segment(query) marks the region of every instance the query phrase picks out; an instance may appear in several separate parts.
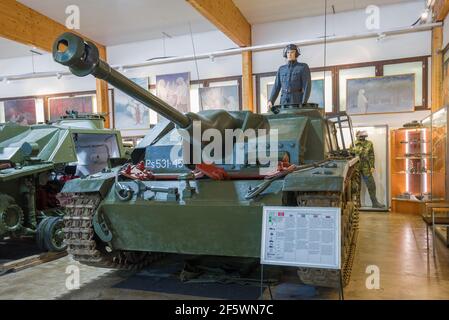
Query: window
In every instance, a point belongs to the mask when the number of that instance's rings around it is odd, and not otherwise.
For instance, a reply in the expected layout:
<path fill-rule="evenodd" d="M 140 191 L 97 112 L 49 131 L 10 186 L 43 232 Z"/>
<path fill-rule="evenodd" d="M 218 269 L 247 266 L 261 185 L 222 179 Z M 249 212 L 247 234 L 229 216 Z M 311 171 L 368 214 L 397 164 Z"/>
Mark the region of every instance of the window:
<path fill-rule="evenodd" d="M 333 111 L 333 92 L 332 71 L 326 71 L 322 72 L 311 72 L 312 84 L 312 89 L 310 99 L 309 97 L 309 102 L 319 104 L 320 108 L 323 108 L 323 103 L 325 106 L 325 112 L 328 113 Z"/>
<path fill-rule="evenodd" d="M 259 92 L 259 102 L 258 104 L 260 109 L 259 112 L 262 113 L 268 113 L 267 102 L 271 94 L 271 90 L 273 87 L 275 80 L 275 75 L 273 75 L 271 76 L 260 77 L 259 82 L 259 87 L 257 91 Z M 280 95 L 279 95 L 275 103 L 275 105 L 279 104 L 280 102 Z"/>

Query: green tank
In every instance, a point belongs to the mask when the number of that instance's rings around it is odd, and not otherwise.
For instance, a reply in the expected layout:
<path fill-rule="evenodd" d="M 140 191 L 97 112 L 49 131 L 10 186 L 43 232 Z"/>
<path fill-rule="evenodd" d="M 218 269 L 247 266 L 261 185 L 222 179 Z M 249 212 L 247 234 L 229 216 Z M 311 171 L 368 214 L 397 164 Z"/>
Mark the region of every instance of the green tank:
<path fill-rule="evenodd" d="M 40 248 L 49 251 L 60 251 L 65 250 L 63 235 L 63 218 L 64 212 L 56 196 L 66 182 L 75 178 L 82 178 L 99 171 L 110 165 L 125 161 L 120 132 L 115 130 L 104 129 L 104 116 L 94 114 L 79 114 L 75 112 L 69 112 L 54 123 L 31 125 L 20 125 L 9 122 L 0 125 L 0 238 L 8 237 L 35 236 Z"/>
<path fill-rule="evenodd" d="M 346 121 L 353 140 L 350 118 L 342 113 L 328 120 L 315 103 L 298 106 L 276 106 L 270 113 L 262 115 L 246 111 L 230 112 L 223 110 L 211 110 L 183 114 L 125 77 L 99 58 L 97 46 L 71 33 L 65 33 L 55 41 L 52 53 L 55 61 L 69 67 L 72 73 L 78 76 L 92 75 L 107 82 L 168 119 L 156 125 L 132 152 L 130 163 L 85 178 L 67 181 L 59 197 L 67 209 L 64 232 L 69 253 L 81 263 L 108 268 L 138 268 L 146 265 L 164 253 L 260 258 L 261 246 L 262 214 L 264 206 L 316 206 L 341 208 L 342 248 L 342 271 L 345 284 L 349 278 L 357 235 L 360 182 L 358 159 L 345 148 L 343 126 Z M 276 143 L 277 153 L 275 171 L 267 171 L 266 163 L 250 161 L 252 153 L 266 151 L 249 147 L 255 138 L 260 139 L 276 131 L 278 139 Z M 324 269 L 298 268 L 298 274 L 303 282 L 323 286 L 336 286 L 339 282 L 338 272 Z M 226 135 L 230 128 L 239 137 L 251 129 L 258 133 L 243 140 L 232 140 L 231 148 L 218 140 L 198 139 L 198 132 L 206 135 L 208 129 Z M 194 161 L 195 150 L 205 150 L 213 145 L 215 149 L 210 155 L 227 161 L 209 163 Z M 243 159 L 227 157 L 242 149 Z M 273 146 L 268 143 L 265 148 L 276 150 Z"/>

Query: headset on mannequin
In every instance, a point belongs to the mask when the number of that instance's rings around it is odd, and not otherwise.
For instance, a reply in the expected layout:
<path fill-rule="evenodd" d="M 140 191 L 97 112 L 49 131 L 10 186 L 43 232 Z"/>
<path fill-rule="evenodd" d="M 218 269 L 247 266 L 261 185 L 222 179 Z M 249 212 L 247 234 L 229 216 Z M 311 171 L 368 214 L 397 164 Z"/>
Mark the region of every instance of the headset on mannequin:
<path fill-rule="evenodd" d="M 301 55 L 300 50 L 297 46 L 293 44 L 290 44 L 286 46 L 283 51 L 283 57 L 286 58 L 287 58 L 287 52 L 290 50 L 294 50 L 296 51 L 296 55 L 295 55 L 297 59 L 300 55 Z"/>

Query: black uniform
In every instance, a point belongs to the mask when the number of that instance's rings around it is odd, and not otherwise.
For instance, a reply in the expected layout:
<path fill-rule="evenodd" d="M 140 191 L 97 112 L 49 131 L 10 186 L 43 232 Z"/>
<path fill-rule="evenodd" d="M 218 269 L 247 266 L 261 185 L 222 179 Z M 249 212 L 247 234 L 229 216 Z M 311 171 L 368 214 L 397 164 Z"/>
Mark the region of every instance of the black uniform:
<path fill-rule="evenodd" d="M 281 97 L 280 104 L 282 105 L 297 104 L 306 104 L 310 96 L 311 88 L 311 74 L 308 65 L 304 63 L 299 63 L 296 61 L 289 61 L 287 64 L 280 67 L 277 73 L 275 82 L 269 99 L 274 106 L 274 104 L 281 90 Z"/>

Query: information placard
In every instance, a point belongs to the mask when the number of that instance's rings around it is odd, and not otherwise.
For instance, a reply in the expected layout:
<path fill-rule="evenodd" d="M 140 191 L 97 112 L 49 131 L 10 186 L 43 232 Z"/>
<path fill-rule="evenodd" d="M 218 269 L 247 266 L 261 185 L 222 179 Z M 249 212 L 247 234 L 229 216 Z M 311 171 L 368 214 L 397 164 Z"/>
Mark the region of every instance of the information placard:
<path fill-rule="evenodd" d="M 261 249 L 261 264 L 281 265 L 303 267 L 335 269 L 340 269 L 341 231 L 341 209 L 334 207 L 272 207 L 268 206 L 263 208 L 262 244 Z"/>

